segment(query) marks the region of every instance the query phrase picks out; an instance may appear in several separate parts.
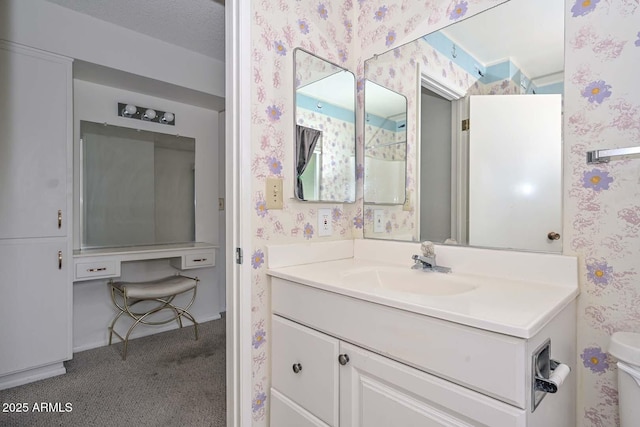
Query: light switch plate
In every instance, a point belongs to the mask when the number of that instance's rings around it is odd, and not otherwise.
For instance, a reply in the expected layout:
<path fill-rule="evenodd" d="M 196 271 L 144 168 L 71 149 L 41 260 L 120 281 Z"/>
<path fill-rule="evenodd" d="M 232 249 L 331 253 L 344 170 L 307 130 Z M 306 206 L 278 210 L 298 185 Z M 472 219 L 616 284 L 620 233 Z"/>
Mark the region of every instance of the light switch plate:
<path fill-rule="evenodd" d="M 328 236 L 332 236 L 332 226 L 331 209 L 327 208 L 318 209 L 318 237 Z"/>
<path fill-rule="evenodd" d="M 266 203 L 266 208 L 275 210 L 279 209 L 283 209 L 283 183 L 281 178 L 266 178 L 266 189 L 265 193 Z"/>
<path fill-rule="evenodd" d="M 375 233 L 379 233 L 384 232 L 384 210 L 380 209 L 376 209 L 375 211 L 374 209 L 374 231 Z"/>

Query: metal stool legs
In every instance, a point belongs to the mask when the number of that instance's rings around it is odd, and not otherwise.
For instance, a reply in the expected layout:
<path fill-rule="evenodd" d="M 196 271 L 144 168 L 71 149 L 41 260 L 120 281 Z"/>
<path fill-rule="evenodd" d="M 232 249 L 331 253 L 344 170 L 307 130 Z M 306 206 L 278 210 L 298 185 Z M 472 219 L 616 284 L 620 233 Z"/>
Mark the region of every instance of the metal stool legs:
<path fill-rule="evenodd" d="M 183 325 L 183 316 L 194 324 L 195 339 L 198 340 L 198 323 L 188 310 L 195 300 L 198 279 L 179 276 L 193 281 L 192 286 L 184 281 L 173 287 L 165 283 L 176 280 L 172 277 L 161 279 L 155 282 L 135 283 L 109 282 L 112 301 L 119 311 L 109 325 L 109 346 L 113 340 L 113 335 L 117 336 L 123 343 L 122 359 L 126 360 L 129 337 L 138 324 L 153 325 L 159 325 L 168 323 L 175 320 L 181 329 Z M 115 329 L 115 325 L 124 313 L 134 321 L 123 338 Z M 193 290 L 192 298 L 185 307 L 176 306 L 173 302 L 176 296 Z M 174 316 L 164 320 L 152 321 L 147 318 L 163 310 L 170 310 L 174 312 Z M 133 306 L 143 302 L 156 302 L 155 307 L 142 311 L 135 311 Z M 150 286 L 156 284 L 165 286 L 157 291 Z M 169 293 L 165 296 L 157 296 L 158 292 Z M 134 299 L 130 294 L 136 295 Z"/>

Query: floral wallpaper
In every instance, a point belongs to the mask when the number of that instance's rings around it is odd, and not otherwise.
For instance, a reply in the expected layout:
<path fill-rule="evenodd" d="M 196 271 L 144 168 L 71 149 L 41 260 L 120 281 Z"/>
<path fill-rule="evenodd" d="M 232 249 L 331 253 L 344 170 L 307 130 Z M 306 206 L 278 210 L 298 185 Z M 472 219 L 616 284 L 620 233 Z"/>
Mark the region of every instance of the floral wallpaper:
<path fill-rule="evenodd" d="M 253 177 L 251 191 L 254 211 L 252 215 L 253 248 L 246 250 L 252 266 L 252 317 L 253 321 L 252 400 L 253 426 L 268 426 L 270 377 L 269 354 L 269 292 L 265 270 L 266 244 L 316 241 L 316 216 L 318 207 L 331 207 L 333 214 L 333 236 L 320 239 L 348 239 L 361 237 L 366 220 L 373 213 L 362 205 L 362 185 L 363 79 L 366 59 L 402 45 L 423 35 L 503 2 L 499 0 L 408 0 L 393 2 L 378 0 L 276 0 L 272 1 L 252 1 L 252 99 L 250 123 L 253 143 L 250 164 Z M 640 331 L 640 280 L 638 276 L 640 253 L 640 164 L 638 159 L 618 160 L 603 165 L 586 165 L 586 150 L 638 145 L 640 141 L 640 90 L 635 69 L 640 62 L 640 6 L 637 0 L 566 0 L 565 145 L 565 174 L 564 223 L 565 253 L 579 256 L 581 296 L 579 300 L 578 335 L 578 425 L 607 427 L 618 425 L 616 371 L 615 362 L 607 353 L 608 336 L 616 330 Z M 300 47 L 354 71 L 358 80 L 357 155 L 357 202 L 353 204 L 307 204 L 286 197 L 283 210 L 267 210 L 264 198 L 265 178 L 280 177 L 293 195 L 293 50 Z M 391 228 L 412 227 L 412 213 L 399 207 L 389 218 Z M 411 66 L 410 54 L 396 50 L 403 58 L 407 71 Z M 444 61 L 442 70 L 453 75 L 457 72 Z M 415 153 L 409 151 L 406 158 L 415 160 Z"/>
<path fill-rule="evenodd" d="M 617 331 L 640 332 L 640 207 L 640 159 L 614 160 L 607 164 L 586 165 L 586 151 L 640 145 L 640 87 L 635 70 L 640 62 L 640 3 L 635 0 L 608 1 L 604 0 L 578 1 L 567 1 L 566 23 L 565 116 L 565 216 L 564 221 L 565 253 L 578 255 L 581 292 L 578 314 L 579 389 L 578 412 L 579 425 L 590 427 L 618 426 L 617 368 L 614 360 L 607 352 L 610 334 Z"/>

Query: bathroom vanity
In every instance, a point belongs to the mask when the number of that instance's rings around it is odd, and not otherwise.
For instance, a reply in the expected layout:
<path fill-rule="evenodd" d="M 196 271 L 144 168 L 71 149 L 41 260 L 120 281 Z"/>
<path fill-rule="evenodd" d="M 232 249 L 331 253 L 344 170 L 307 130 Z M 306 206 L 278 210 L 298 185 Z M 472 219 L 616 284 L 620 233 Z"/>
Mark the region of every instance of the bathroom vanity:
<path fill-rule="evenodd" d="M 452 274 L 411 270 L 411 253 L 419 250 L 419 244 L 357 240 L 304 245 L 270 246 L 268 252 L 272 302 L 271 335 L 272 361 L 271 424 L 279 426 L 514 426 L 575 426 L 575 373 L 554 378 L 558 389 L 554 394 L 536 391 L 536 375 L 544 385 L 555 367 L 558 372 L 575 367 L 575 298 L 578 294 L 576 258 L 545 254 L 510 252 L 438 246 L 439 263 L 453 268 Z M 563 363 L 558 370 L 552 359 Z"/>

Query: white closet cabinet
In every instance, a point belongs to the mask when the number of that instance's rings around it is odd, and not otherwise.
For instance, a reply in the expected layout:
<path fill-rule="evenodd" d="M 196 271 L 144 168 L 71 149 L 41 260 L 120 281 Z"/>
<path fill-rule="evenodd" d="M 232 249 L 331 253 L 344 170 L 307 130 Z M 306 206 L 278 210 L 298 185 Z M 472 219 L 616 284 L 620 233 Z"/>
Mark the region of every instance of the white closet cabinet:
<path fill-rule="evenodd" d="M 0 325 L 0 389 L 30 381 L 18 377 L 35 379 L 47 376 L 47 366 L 60 373 L 63 361 L 71 357 L 71 321 L 72 311 L 70 267 L 72 260 L 71 240 L 68 233 L 70 222 L 72 183 L 72 61 L 66 58 L 0 40 L 0 151 Z M 26 372 L 38 367 L 38 374 Z"/>

